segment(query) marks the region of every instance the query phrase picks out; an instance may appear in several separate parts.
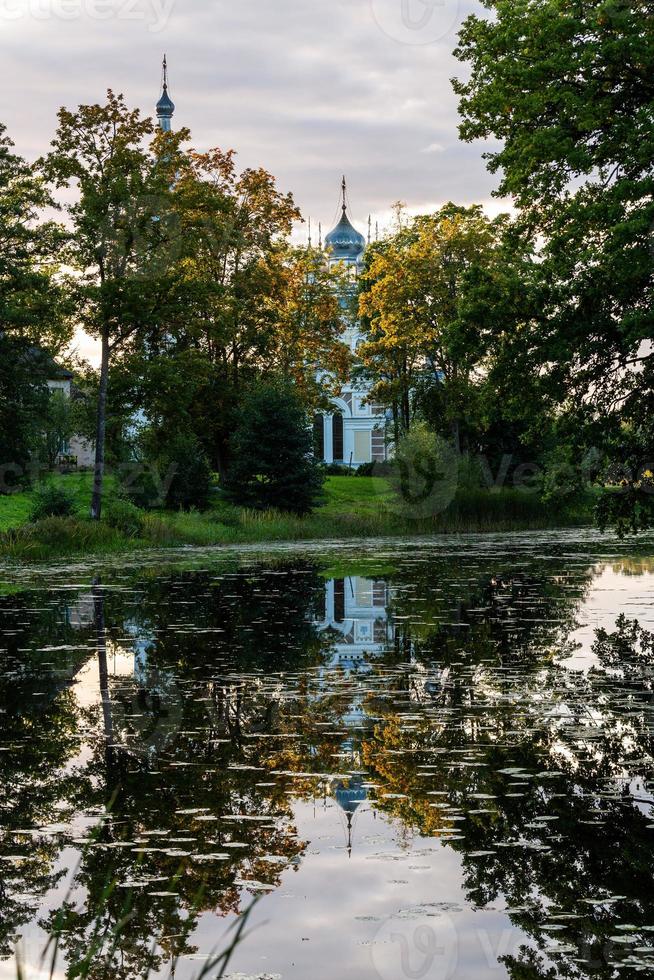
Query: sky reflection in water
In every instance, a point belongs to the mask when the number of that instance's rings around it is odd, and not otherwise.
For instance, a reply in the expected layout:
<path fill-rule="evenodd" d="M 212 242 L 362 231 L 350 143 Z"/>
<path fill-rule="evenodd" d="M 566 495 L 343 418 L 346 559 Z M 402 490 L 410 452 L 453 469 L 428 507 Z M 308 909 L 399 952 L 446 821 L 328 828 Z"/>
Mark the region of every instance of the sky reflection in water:
<path fill-rule="evenodd" d="M 259 897 L 227 973 L 234 976 L 330 979 L 636 977 L 654 973 L 652 694 L 651 638 L 616 620 L 621 614 L 653 630 L 654 561 L 615 541 L 565 534 L 456 539 L 379 546 L 286 549 L 265 554 L 196 553 L 71 568 L 5 569 L 0 586 L 0 977 L 15 977 L 14 945 L 21 935 L 28 978 L 36 975 L 47 935 L 59 934 L 57 977 L 90 954 L 92 977 L 176 976 L 197 977 L 237 916 Z"/>

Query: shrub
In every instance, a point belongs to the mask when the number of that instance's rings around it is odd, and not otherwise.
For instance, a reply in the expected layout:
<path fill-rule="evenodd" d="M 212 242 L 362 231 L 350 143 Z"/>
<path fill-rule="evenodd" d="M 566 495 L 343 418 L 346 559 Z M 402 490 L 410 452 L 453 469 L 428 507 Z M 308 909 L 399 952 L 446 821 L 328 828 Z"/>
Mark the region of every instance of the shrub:
<path fill-rule="evenodd" d="M 375 461 L 363 464 L 353 471 L 355 476 L 366 477 L 387 477 L 392 475 L 393 469 L 393 465 L 392 460 L 384 460 L 382 461 Z"/>
<path fill-rule="evenodd" d="M 139 463 L 133 463 L 125 466 L 121 475 L 119 494 L 120 498 L 143 510 L 161 507 L 177 510 L 207 509 L 212 483 L 212 474 L 209 461 L 198 439 L 192 434 L 179 434 L 172 437 L 162 452 L 157 456 Z"/>
<path fill-rule="evenodd" d="M 124 540 L 117 535 L 115 531 L 103 522 L 77 519 L 73 517 L 49 517 L 35 523 L 16 528 L 0 535 L 0 549 L 4 554 L 26 557 L 47 557 L 51 555 L 59 556 L 81 552 L 103 551 L 124 546 Z"/>
<path fill-rule="evenodd" d="M 165 482 L 165 501 L 168 508 L 177 510 L 206 509 L 208 505 L 212 482 L 212 471 L 208 458 L 196 436 L 192 434 L 179 434 L 171 439 L 158 462 L 160 473 Z"/>
<path fill-rule="evenodd" d="M 120 499 L 131 504 L 137 508 L 143 510 L 165 506 L 165 496 L 162 492 L 162 485 L 156 477 L 150 465 L 134 463 L 124 468 L 119 481 L 118 495 Z"/>
<path fill-rule="evenodd" d="M 397 445 L 391 473 L 391 483 L 396 494 L 395 508 L 406 518 L 415 520 L 434 517 L 446 510 L 455 498 L 459 480 L 460 458 L 454 449 L 423 422 L 417 422 Z"/>
<path fill-rule="evenodd" d="M 289 383 L 280 382 L 258 386 L 247 395 L 242 407 L 240 420 L 230 445 L 232 459 L 225 487 L 227 493 L 236 503 L 259 510 L 274 509 L 303 515 L 310 512 L 319 500 L 324 480 L 324 469 L 315 461 L 312 433 L 306 411 L 297 393 Z"/>
<path fill-rule="evenodd" d="M 69 517 L 75 512 L 75 498 L 64 486 L 51 482 L 47 482 L 40 485 L 34 490 L 30 515 L 30 521 L 35 522 L 52 517 Z"/>
<path fill-rule="evenodd" d="M 143 531 L 145 520 L 145 513 L 132 503 L 126 500 L 115 498 L 107 503 L 104 509 L 103 518 L 109 526 L 129 537 L 138 537 Z"/>

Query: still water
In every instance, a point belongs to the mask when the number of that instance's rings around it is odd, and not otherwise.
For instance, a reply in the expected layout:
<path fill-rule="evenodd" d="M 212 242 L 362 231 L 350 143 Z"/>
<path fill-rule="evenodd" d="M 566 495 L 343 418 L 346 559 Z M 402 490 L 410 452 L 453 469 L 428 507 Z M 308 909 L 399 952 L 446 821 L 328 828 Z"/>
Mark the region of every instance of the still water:
<path fill-rule="evenodd" d="M 455 538 L 229 552 L 192 550 L 38 568 L 3 566 L 0 575 L 0 978 L 16 978 L 16 944 L 26 977 L 136 978 L 148 976 L 366 980 L 480 980 L 654 976 L 654 697 L 654 540 L 627 543 L 580 532 Z M 216 959 L 238 939 L 229 961 Z"/>

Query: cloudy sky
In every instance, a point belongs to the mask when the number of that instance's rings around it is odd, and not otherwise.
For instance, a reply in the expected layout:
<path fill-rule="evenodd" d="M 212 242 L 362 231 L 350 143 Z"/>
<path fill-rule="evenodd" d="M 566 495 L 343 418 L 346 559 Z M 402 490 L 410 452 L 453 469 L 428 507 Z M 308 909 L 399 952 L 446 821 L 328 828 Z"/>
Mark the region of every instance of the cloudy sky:
<path fill-rule="evenodd" d="M 190 126 L 196 147 L 233 146 L 243 165 L 265 165 L 294 193 L 304 213 L 328 225 L 334 216 L 342 171 L 348 176 L 354 218 L 364 225 L 370 212 L 381 217 L 398 198 L 417 210 L 451 199 L 463 202 L 489 201 L 494 180 L 485 171 L 481 146 L 458 143 L 456 102 L 448 79 L 466 70 L 451 55 L 462 18 L 478 6 L 475 0 L 0 0 L 1 64 L 3 119 L 22 154 L 31 158 L 45 151 L 51 138 L 58 106 L 101 100 L 107 85 L 123 92 L 129 102 L 150 113 L 159 94 L 160 64 L 164 49 L 169 57 L 172 95 L 177 105 L 176 124 Z"/>
<path fill-rule="evenodd" d="M 195 147 L 234 147 L 242 165 L 264 165 L 276 175 L 282 188 L 292 190 L 303 212 L 328 230 L 336 215 L 341 173 L 347 173 L 353 220 L 365 231 L 368 213 L 384 227 L 393 201 L 404 200 L 412 211 L 429 210 L 450 199 L 463 203 L 480 201 L 496 213 L 499 204 L 490 200 L 495 178 L 486 173 L 481 146 L 458 142 L 457 109 L 449 78 L 466 72 L 452 54 L 461 20 L 478 7 L 477 0 L 0 0 L 2 118 L 22 155 L 33 159 L 48 148 L 59 107 L 101 100 L 108 85 L 123 93 L 129 102 L 150 113 L 159 95 L 162 54 L 168 55 L 172 96 L 177 106 L 175 124 L 190 126 Z"/>

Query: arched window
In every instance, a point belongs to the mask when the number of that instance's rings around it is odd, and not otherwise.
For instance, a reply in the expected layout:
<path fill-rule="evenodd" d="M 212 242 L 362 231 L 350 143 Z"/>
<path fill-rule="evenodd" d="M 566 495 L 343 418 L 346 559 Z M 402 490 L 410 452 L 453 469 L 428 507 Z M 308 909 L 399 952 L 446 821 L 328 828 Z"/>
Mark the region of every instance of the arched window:
<path fill-rule="evenodd" d="M 344 452 L 344 428 L 343 417 L 341 413 L 335 413 L 333 416 L 333 457 L 334 461 L 342 461 Z"/>
<path fill-rule="evenodd" d="M 324 417 L 320 414 L 314 415 L 314 451 L 316 458 L 321 461 L 325 459 L 325 445 L 324 422 Z"/>

